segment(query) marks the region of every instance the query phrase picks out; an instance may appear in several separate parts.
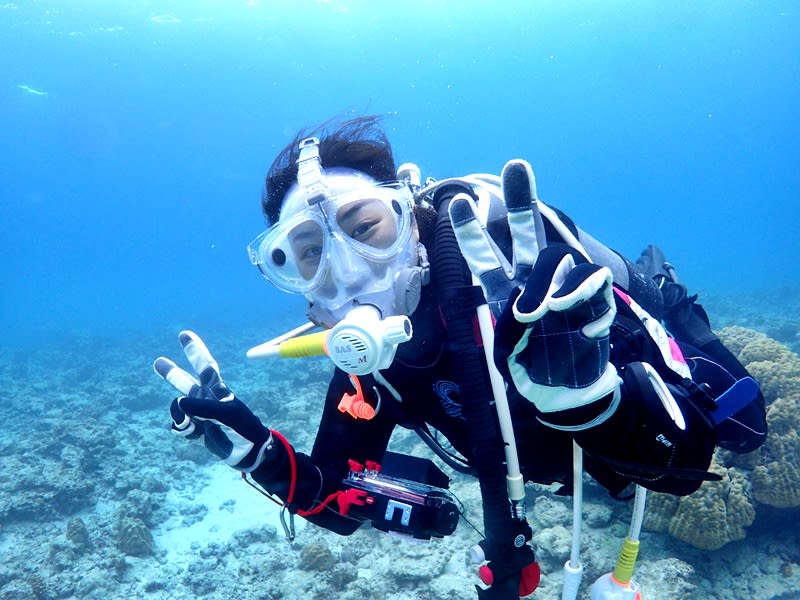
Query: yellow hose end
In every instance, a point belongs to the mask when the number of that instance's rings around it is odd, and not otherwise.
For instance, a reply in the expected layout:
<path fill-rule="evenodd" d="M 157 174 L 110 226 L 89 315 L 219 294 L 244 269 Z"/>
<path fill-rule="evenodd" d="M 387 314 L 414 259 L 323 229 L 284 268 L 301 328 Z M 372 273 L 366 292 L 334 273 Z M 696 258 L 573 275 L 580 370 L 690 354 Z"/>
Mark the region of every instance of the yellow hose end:
<path fill-rule="evenodd" d="M 625 538 L 616 563 L 612 576 L 616 581 L 622 584 L 626 584 L 630 582 L 632 578 L 635 564 L 638 556 L 639 546 L 639 540 L 633 540 Z"/>
<path fill-rule="evenodd" d="M 320 356 L 326 354 L 326 342 L 328 331 L 322 331 L 290 339 L 281 343 L 279 350 L 279 356 L 283 358 L 302 358 L 312 356 Z"/>

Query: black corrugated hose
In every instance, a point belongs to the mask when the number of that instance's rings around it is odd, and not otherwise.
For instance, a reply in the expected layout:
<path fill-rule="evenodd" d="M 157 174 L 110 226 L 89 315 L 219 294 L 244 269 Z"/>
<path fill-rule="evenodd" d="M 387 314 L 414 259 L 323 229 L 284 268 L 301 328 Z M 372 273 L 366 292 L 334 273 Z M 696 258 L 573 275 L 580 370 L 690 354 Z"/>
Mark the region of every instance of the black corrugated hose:
<path fill-rule="evenodd" d="M 471 276 L 461 254 L 447 210 L 448 200 L 437 207 L 439 216 L 436 224 L 432 274 L 445 318 L 448 324 L 449 344 L 458 357 L 458 381 L 461 391 L 463 414 L 466 420 L 473 458 L 472 462 L 479 477 L 486 539 L 481 544 L 495 580 L 488 589 L 477 588 L 481 600 L 517 600 L 519 596 L 520 571 L 535 560 L 530 545 L 518 543 L 523 539 L 528 542 L 532 535 L 527 522 L 513 517 L 507 493 L 505 455 L 483 351 L 475 340 L 476 297 L 483 297 L 480 289 L 471 285 Z"/>

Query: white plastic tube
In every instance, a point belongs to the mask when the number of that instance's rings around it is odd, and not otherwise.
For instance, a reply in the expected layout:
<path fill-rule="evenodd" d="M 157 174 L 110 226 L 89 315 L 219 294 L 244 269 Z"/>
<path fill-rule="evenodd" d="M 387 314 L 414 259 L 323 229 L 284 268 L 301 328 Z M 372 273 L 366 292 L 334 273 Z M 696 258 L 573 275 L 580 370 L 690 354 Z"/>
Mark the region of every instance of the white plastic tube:
<path fill-rule="evenodd" d="M 494 331 L 489 306 L 484 303 L 477 308 L 477 316 L 493 394 L 507 462 L 507 485 L 508 495 L 516 514 L 516 518 L 524 518 L 525 485 L 520 470 L 514 431 L 507 398 L 505 383 L 494 362 L 493 354 L 494 342 Z M 479 285 L 477 278 L 473 275 L 473 285 Z"/>
<path fill-rule="evenodd" d="M 638 541 L 639 539 L 643 523 L 646 502 L 647 490 L 643 486 L 637 485 L 636 488 L 634 500 L 633 511 L 628 538 L 633 541 Z"/>
<path fill-rule="evenodd" d="M 583 575 L 583 566 L 580 560 L 580 543 L 582 524 L 582 507 L 583 453 L 579 445 L 573 441 L 573 521 L 572 540 L 570 558 L 564 565 L 563 577 L 562 600 L 576 600 Z"/>

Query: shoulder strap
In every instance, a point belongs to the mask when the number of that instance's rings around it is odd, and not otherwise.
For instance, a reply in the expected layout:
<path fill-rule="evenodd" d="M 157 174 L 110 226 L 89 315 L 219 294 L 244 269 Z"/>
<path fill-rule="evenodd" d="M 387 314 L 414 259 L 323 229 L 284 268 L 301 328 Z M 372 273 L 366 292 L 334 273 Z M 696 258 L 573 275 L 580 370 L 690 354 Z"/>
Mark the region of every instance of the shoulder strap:
<path fill-rule="evenodd" d="M 682 352 L 674 339 L 669 336 L 661 323 L 646 311 L 630 296 L 619 287 L 613 286 L 616 293 L 618 317 L 625 318 L 630 322 L 639 324 L 649 340 L 658 351 L 653 353 L 654 359 L 650 361 L 663 377 L 670 377 L 669 373 L 661 372 L 667 370 L 683 378 L 691 379 L 691 373 Z"/>

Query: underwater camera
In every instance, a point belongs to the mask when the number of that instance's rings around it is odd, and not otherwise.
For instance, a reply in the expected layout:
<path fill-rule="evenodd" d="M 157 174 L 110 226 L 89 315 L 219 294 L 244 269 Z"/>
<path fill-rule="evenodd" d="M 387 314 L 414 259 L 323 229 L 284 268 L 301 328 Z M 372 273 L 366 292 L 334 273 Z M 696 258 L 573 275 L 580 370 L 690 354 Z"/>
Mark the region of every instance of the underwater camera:
<path fill-rule="evenodd" d="M 446 488 L 449 484 L 449 479 L 431 460 L 388 452 L 381 463 L 369 461 L 364 465 L 351 460 L 349 475 L 343 480 L 344 492 L 338 499 L 340 514 L 364 521 L 370 521 L 374 528 L 384 531 L 405 534 L 418 539 L 447 536 L 455 531 L 460 515 L 459 502 Z"/>

